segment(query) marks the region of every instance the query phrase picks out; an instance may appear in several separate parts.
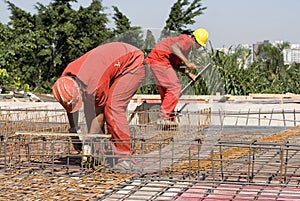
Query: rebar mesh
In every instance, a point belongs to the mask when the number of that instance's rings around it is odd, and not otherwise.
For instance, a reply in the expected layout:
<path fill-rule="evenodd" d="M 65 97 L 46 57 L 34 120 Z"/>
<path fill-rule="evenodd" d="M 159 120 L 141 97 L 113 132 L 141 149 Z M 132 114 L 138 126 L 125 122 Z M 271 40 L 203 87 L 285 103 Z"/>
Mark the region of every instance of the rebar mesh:
<path fill-rule="evenodd" d="M 50 109 L 44 107 L 21 109 L 1 109 L 0 114 L 1 129 L 0 154 L 0 175 L 1 181 L 0 200 L 12 199 L 17 200 L 148 200 L 256 200 L 297 199 L 300 180 L 299 168 L 300 148 L 299 140 L 300 136 L 299 119 L 300 112 L 296 110 L 240 111 L 223 112 L 203 107 L 196 110 L 186 110 L 179 113 L 176 120 L 179 124 L 174 126 L 158 125 L 157 121 L 158 115 L 157 108 L 137 113 L 130 123 L 131 135 L 131 145 L 135 152 L 131 157 L 136 161 L 135 167 L 126 174 L 112 169 L 110 163 L 115 157 L 110 148 L 110 135 L 102 135 L 97 136 L 85 134 L 83 138 L 94 150 L 91 157 L 97 160 L 91 160 L 89 164 L 82 164 L 82 158 L 86 156 L 74 149 L 70 137 L 79 135 L 68 133 L 68 125 L 65 111 L 58 109 Z M 214 119 L 219 119 L 221 123 L 215 124 Z M 274 124 L 279 122 L 280 126 Z"/>

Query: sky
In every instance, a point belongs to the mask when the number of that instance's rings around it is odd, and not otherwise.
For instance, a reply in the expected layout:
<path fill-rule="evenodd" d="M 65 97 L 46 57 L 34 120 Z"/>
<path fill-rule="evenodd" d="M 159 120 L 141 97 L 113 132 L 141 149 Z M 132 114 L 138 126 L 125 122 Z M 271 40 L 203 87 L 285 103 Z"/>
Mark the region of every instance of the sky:
<path fill-rule="evenodd" d="M 300 0 L 209 0 L 202 0 L 202 6 L 207 7 L 203 14 L 195 18 L 196 22 L 193 26 L 187 26 L 191 29 L 204 28 L 209 32 L 209 39 L 214 48 L 236 46 L 240 44 L 253 44 L 260 41 L 269 40 L 270 42 L 281 41 L 300 44 L 300 28 L 298 20 L 300 16 L 299 12 L 300 4 Z M 102 5 L 108 8 L 106 12 L 112 14 L 112 5 L 117 6 L 121 12 L 129 18 L 132 26 L 140 26 L 144 30 L 150 29 L 155 33 L 159 33 L 164 26 L 170 12 L 172 5 L 178 0 L 102 0 Z M 19 7 L 28 12 L 35 13 L 34 5 L 39 2 L 47 6 L 51 0 L 9 0 Z M 8 11 L 4 0 L 0 0 L 0 21 L 5 24 L 9 21 L 10 12 Z M 88 6 L 92 0 L 77 0 L 77 3 L 73 5 L 76 10 L 80 5 L 84 7 Z"/>

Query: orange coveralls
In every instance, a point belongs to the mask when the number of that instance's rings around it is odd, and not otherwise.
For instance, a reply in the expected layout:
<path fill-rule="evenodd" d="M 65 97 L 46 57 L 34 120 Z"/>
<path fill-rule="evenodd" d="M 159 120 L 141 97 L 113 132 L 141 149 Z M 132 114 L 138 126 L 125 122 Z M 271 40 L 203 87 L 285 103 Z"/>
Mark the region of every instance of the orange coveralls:
<path fill-rule="evenodd" d="M 148 55 L 145 61 L 148 65 L 154 77 L 160 94 L 161 100 L 161 112 L 160 117 L 167 119 L 173 116 L 175 108 L 179 100 L 181 88 L 180 82 L 176 72 L 173 68 L 178 68 L 182 61 L 181 59 L 172 52 L 171 46 L 176 43 L 178 44 L 183 54 L 187 57 L 191 50 L 193 40 L 190 36 L 185 34 L 182 34 L 177 37 L 170 37 L 163 40 L 157 43 Z"/>
<path fill-rule="evenodd" d="M 108 133 L 112 135 L 112 144 L 115 154 L 120 155 L 126 155 L 130 154 L 130 132 L 126 115 L 126 110 L 130 100 L 137 90 L 139 86 L 145 78 L 145 68 L 143 63 L 144 55 L 142 51 L 131 45 L 119 42 L 112 42 L 96 47 L 68 65 L 62 74 L 62 76 L 75 76 L 80 80 L 83 93 L 84 110 L 87 126 L 89 129 L 91 125 L 91 121 L 95 118 L 95 106 L 104 107 L 104 114 Z"/>

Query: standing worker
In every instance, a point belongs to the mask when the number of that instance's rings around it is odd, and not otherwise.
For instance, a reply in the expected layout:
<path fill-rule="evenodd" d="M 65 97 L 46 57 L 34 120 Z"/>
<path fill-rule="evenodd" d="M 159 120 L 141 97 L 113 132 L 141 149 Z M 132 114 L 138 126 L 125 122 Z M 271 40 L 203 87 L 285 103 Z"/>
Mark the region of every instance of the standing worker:
<path fill-rule="evenodd" d="M 96 47 L 79 58 L 69 64 L 63 72 L 61 76 L 55 83 L 52 89 L 55 97 L 66 110 L 70 126 L 70 133 L 77 133 L 78 129 L 78 110 L 83 106 L 88 132 L 92 134 L 105 133 L 104 122 L 106 123 L 108 133 L 112 135 L 112 147 L 115 155 L 119 157 L 118 163 L 113 167 L 116 169 L 129 169 L 133 164 L 129 157 L 131 153 L 130 146 L 130 132 L 126 114 L 127 107 L 132 97 L 136 92 L 139 86 L 145 78 L 145 68 L 143 63 L 144 55 L 142 51 L 131 45 L 120 42 L 112 42 Z M 76 145 L 73 141 L 74 148 L 80 150 L 81 146 Z"/>
<path fill-rule="evenodd" d="M 174 124 L 174 111 L 179 99 L 181 88 L 180 82 L 176 72 L 177 71 L 184 73 L 191 79 L 194 80 L 195 79 L 195 75 L 191 73 L 186 69 L 179 67 L 183 62 L 186 67 L 191 70 L 196 69 L 196 65 L 192 63 L 187 59 L 189 54 L 191 50 L 197 49 L 201 47 L 205 47 L 208 37 L 208 33 L 204 28 L 199 28 L 191 34 L 187 34 L 183 33 L 176 37 L 170 37 L 163 40 L 157 43 L 148 55 L 145 61 L 148 64 L 157 84 L 161 99 L 161 104 L 159 124 Z"/>

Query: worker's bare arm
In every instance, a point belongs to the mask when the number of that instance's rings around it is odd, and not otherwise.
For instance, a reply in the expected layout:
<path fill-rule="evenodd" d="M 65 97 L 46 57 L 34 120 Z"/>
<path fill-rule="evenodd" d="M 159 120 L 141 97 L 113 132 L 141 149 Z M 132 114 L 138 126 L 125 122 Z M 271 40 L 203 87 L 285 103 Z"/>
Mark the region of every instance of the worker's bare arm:
<path fill-rule="evenodd" d="M 104 126 L 105 121 L 104 114 L 104 108 L 102 107 L 96 107 L 96 116 L 92 121 L 91 126 L 89 132 L 90 133 L 97 134 L 101 133 L 99 134 L 103 134 L 105 133 Z"/>
<path fill-rule="evenodd" d="M 172 45 L 171 48 L 173 53 L 181 59 L 188 68 L 192 70 L 195 69 L 196 69 L 196 65 L 195 64 L 188 61 L 188 60 L 182 52 L 180 46 L 176 43 Z"/>

